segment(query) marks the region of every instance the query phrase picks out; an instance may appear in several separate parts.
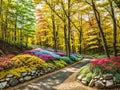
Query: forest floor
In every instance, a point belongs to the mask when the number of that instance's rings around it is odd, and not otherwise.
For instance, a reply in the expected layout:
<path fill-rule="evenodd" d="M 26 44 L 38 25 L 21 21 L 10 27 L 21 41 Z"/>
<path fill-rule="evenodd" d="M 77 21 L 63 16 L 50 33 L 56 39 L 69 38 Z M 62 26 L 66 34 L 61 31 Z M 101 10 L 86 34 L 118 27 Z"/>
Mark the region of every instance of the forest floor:
<path fill-rule="evenodd" d="M 21 52 L 23 51 L 21 50 L 19 50 L 21 49 L 17 47 L 9 44 L 8 43 L 1 40 L 0 41 L 0 55 L 14 54 L 15 54 L 15 55 L 20 53 Z"/>
<path fill-rule="evenodd" d="M 78 83 L 76 81 L 76 77 L 77 73 L 80 68 L 81 67 L 87 64 L 92 59 L 88 58 L 84 58 L 83 60 L 79 62 L 67 67 L 62 69 L 49 74 L 35 79 L 19 85 L 15 87 L 11 87 L 6 90 L 77 90 L 75 89 L 72 89 L 72 85 L 73 87 L 74 88 L 76 87 L 76 85 L 80 85 L 78 84 L 75 85 L 75 87 L 73 84 L 69 85 L 68 83 L 67 87 L 66 84 L 64 87 L 64 83 L 65 84 L 69 82 L 70 83 L 76 83 L 74 82 Z M 83 89 L 78 89 L 81 90 L 85 90 Z"/>

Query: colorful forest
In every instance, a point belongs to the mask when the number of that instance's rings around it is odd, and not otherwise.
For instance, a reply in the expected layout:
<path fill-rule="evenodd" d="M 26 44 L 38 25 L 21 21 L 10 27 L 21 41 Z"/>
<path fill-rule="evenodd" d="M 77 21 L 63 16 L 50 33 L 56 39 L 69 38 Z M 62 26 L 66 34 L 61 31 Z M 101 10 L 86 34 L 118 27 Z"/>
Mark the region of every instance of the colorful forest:
<path fill-rule="evenodd" d="M 89 63 L 84 66 L 80 68 L 77 78 L 81 83 L 87 86 L 95 88 L 109 88 L 120 87 L 120 27 L 120 0 L 0 0 L 0 88 L 6 88 L 13 87 L 19 84 L 41 76 L 64 68 L 75 63 L 83 61 L 88 56 L 95 59 L 90 59 Z"/>

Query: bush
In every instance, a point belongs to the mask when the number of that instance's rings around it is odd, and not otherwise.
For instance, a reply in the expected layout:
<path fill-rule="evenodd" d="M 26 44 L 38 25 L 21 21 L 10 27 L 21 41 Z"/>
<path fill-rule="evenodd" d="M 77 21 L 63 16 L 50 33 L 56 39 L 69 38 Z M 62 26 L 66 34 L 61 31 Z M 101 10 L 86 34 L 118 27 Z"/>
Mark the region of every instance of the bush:
<path fill-rule="evenodd" d="M 61 56 L 54 53 L 55 52 L 49 52 L 51 51 L 44 50 L 40 48 L 35 48 L 37 49 L 29 50 L 28 50 L 23 53 L 34 55 L 46 61 L 50 60 L 59 59 L 60 59 Z"/>
<path fill-rule="evenodd" d="M 65 56 L 67 55 L 63 52 L 57 52 L 55 53 L 61 56 Z"/>
<path fill-rule="evenodd" d="M 13 67 L 7 70 L 0 71 L 0 79 L 4 78 L 5 77 L 7 76 L 5 75 L 12 74 L 16 76 L 19 77 L 21 76 L 21 73 L 26 72 L 30 72 L 31 71 L 31 68 L 27 67 L 29 66 L 24 66 L 22 67 Z M 33 70 L 33 67 L 32 69 Z"/>
<path fill-rule="evenodd" d="M 74 61 L 78 61 L 78 58 L 74 55 L 70 55 L 70 59 Z"/>
<path fill-rule="evenodd" d="M 116 56 L 112 56 L 108 59 L 109 58 L 100 58 L 92 60 L 91 61 L 91 67 L 90 67 L 93 72 L 94 69 L 98 69 L 103 73 L 109 73 L 113 74 L 120 71 L 120 56 L 114 57 Z"/>
<path fill-rule="evenodd" d="M 86 76 L 90 71 L 89 65 L 85 65 L 87 66 L 83 66 L 79 71 L 79 72 L 82 77 L 86 77 Z"/>
<path fill-rule="evenodd" d="M 61 68 L 66 66 L 67 64 L 65 61 L 61 60 L 55 60 L 53 61 L 56 66 Z"/>
<path fill-rule="evenodd" d="M 71 58 L 65 57 L 61 57 L 60 59 L 65 61 L 66 63 L 71 64 L 73 62 L 69 59 Z"/>
<path fill-rule="evenodd" d="M 115 76 L 115 81 L 118 83 L 120 83 L 120 74 L 118 73 L 116 73 Z"/>
<path fill-rule="evenodd" d="M 0 57 L 0 71 L 3 70 L 9 69 L 15 65 L 17 64 L 13 61 L 11 59 L 10 61 L 10 56 L 8 57 Z"/>
<path fill-rule="evenodd" d="M 86 76 L 86 81 L 89 82 L 90 82 L 93 76 L 93 74 L 92 73 L 88 73 Z"/>
<path fill-rule="evenodd" d="M 44 61 L 41 59 L 35 56 L 30 55 L 26 54 L 22 55 L 18 55 L 11 59 L 11 60 L 16 62 L 19 64 L 15 67 L 20 67 L 27 66 L 27 67 L 36 69 L 42 67 L 44 67 L 45 61 Z"/>
<path fill-rule="evenodd" d="M 44 60 L 44 61 L 53 60 L 55 59 L 52 55 L 48 54 L 43 54 L 36 56 L 38 57 Z"/>

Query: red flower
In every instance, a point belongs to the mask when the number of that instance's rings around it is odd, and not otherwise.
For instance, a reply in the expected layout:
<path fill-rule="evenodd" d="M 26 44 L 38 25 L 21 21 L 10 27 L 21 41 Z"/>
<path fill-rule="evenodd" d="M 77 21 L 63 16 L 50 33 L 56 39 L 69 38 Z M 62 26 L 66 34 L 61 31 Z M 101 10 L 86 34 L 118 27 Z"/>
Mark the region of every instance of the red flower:
<path fill-rule="evenodd" d="M 104 63 L 109 63 L 111 61 L 109 60 L 104 60 Z"/>
<path fill-rule="evenodd" d="M 94 59 L 92 60 L 91 61 L 92 64 L 96 64 L 100 61 L 98 59 Z"/>
<path fill-rule="evenodd" d="M 111 66 L 107 66 L 106 69 L 111 70 L 112 70 L 112 67 Z"/>
<path fill-rule="evenodd" d="M 114 65 L 120 65 L 120 63 L 118 62 L 114 62 Z"/>
<path fill-rule="evenodd" d="M 110 60 L 115 61 L 113 60 L 117 60 L 117 57 L 116 56 L 112 56 L 111 55 Z"/>
<path fill-rule="evenodd" d="M 98 63 L 99 64 L 103 64 L 104 63 L 104 59 L 100 59 Z"/>

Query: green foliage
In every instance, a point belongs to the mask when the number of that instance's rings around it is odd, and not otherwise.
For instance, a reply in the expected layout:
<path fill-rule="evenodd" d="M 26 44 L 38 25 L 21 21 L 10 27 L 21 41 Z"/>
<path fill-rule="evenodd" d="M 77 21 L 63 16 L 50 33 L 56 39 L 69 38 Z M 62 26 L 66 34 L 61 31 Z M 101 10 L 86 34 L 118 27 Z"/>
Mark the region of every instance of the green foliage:
<path fill-rule="evenodd" d="M 71 58 L 65 57 L 61 57 L 60 59 L 65 61 L 66 63 L 71 64 L 73 62 L 69 59 Z"/>
<path fill-rule="evenodd" d="M 102 73 L 101 69 L 100 68 L 96 68 L 93 70 L 91 71 L 96 75 L 101 75 Z"/>
<path fill-rule="evenodd" d="M 114 1 L 119 8 L 120 8 L 120 0 L 114 0 Z"/>
<path fill-rule="evenodd" d="M 83 66 L 79 71 L 79 72 L 81 76 L 82 77 L 86 77 L 86 76 L 90 71 L 89 65 L 85 65 L 87 66 Z"/>
<path fill-rule="evenodd" d="M 90 82 L 93 76 L 93 72 L 92 74 L 91 72 L 87 74 L 86 77 L 86 81 L 89 82 Z"/>
<path fill-rule="evenodd" d="M 86 68 L 90 67 L 88 66 L 90 65 L 86 65 L 82 67 L 81 67 L 79 71 L 79 73 Z"/>
<path fill-rule="evenodd" d="M 61 68 L 66 66 L 67 64 L 65 61 L 61 60 L 55 60 L 53 61 L 56 66 Z"/>
<path fill-rule="evenodd" d="M 78 61 L 78 58 L 76 56 L 72 55 L 70 55 L 70 59 L 74 61 Z"/>
<path fill-rule="evenodd" d="M 120 83 L 120 73 L 116 73 L 115 76 L 115 81 L 118 83 Z"/>

